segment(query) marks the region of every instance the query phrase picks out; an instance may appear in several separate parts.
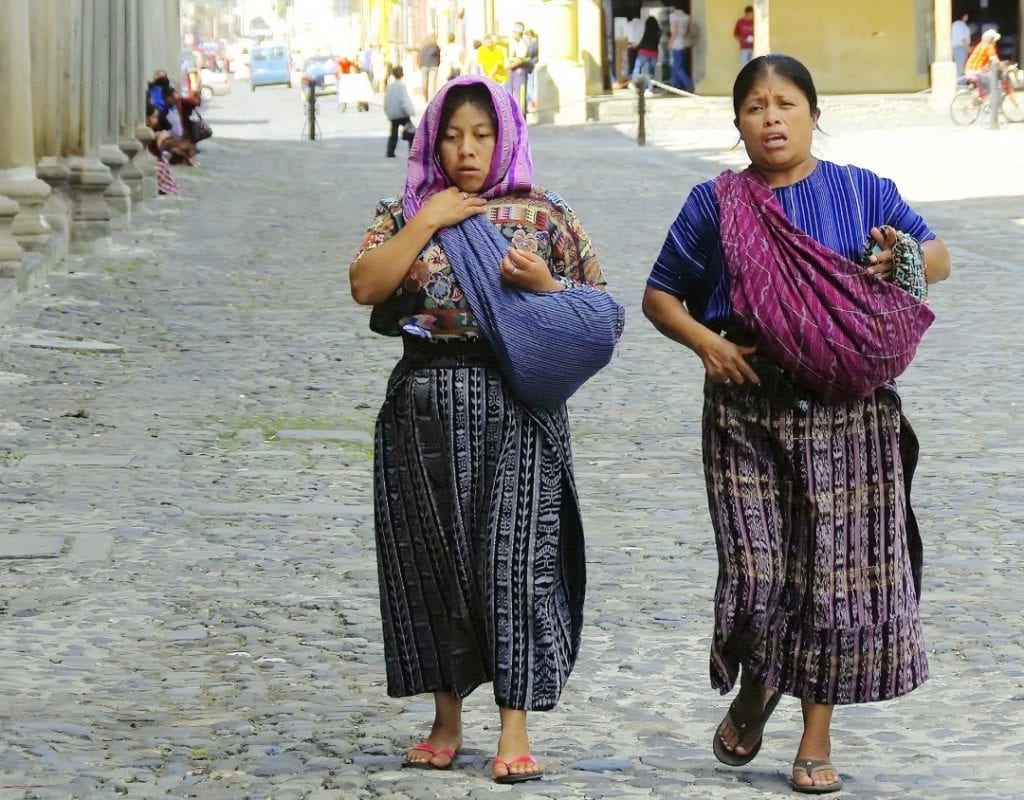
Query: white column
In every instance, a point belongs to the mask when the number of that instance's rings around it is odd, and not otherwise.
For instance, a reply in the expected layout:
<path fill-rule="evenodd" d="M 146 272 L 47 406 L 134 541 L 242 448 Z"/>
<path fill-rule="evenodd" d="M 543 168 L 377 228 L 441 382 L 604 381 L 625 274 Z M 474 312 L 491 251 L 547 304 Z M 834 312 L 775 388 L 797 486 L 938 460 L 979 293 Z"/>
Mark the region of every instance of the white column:
<path fill-rule="evenodd" d="M 771 53 L 770 26 L 770 0 L 753 0 L 754 14 L 754 37 L 753 56 L 755 57 Z"/>
<path fill-rule="evenodd" d="M 42 205 L 50 191 L 49 187 L 35 177 L 35 149 L 33 126 L 29 3 L 25 0 L 6 0 L 0 22 L 0 64 L 0 107 L 4 112 L 0 117 L 0 193 L 17 202 L 20 208 L 11 225 L 11 232 L 24 249 L 44 253 L 51 234 L 50 226 L 40 213 Z"/>
<path fill-rule="evenodd" d="M 70 171 L 64 160 L 54 156 L 43 156 L 36 168 L 36 176 L 50 186 L 50 193 L 43 205 L 41 211 L 52 230 L 50 249 L 56 258 L 63 258 L 68 252 L 70 247 L 71 205 L 68 183 Z"/>
<path fill-rule="evenodd" d="M 110 209 L 102 195 L 112 179 L 110 171 L 98 158 L 103 119 L 101 82 L 106 79 L 105 61 L 101 56 L 105 53 L 106 43 L 103 39 L 108 29 L 108 20 L 100 14 L 96 0 L 66 0 L 79 14 L 79 24 L 73 32 L 74 57 L 69 60 L 72 75 L 78 69 L 78 102 L 69 107 L 72 117 L 72 130 L 77 133 L 76 140 L 70 148 L 69 179 L 72 201 L 71 250 L 76 253 L 108 252 L 112 244 L 110 234 Z"/>
<path fill-rule="evenodd" d="M 951 28 L 952 24 L 952 0 L 933 0 L 934 38 L 935 61 L 930 65 L 931 90 L 930 103 L 934 109 L 947 109 L 955 91 L 956 79 L 956 66 L 952 58 Z"/>
<path fill-rule="evenodd" d="M 27 284 L 27 272 L 24 268 L 24 252 L 17 240 L 11 235 L 11 225 L 19 210 L 19 203 L 0 194 L 0 279 L 14 279 L 19 290 L 23 290 Z M 0 307 L 0 315 L 6 310 Z"/>

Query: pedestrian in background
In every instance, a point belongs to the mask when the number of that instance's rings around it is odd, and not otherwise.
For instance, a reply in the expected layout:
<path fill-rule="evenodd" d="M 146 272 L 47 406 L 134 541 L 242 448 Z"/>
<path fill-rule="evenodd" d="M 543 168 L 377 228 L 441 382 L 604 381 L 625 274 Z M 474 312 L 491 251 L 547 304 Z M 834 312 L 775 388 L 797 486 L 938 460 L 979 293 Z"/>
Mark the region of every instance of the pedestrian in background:
<path fill-rule="evenodd" d="M 425 102 L 429 102 L 437 90 L 437 80 L 441 59 L 441 50 L 437 42 L 436 34 L 428 33 L 418 53 L 417 60 L 417 65 L 420 69 L 422 94 Z"/>
<path fill-rule="evenodd" d="M 520 22 L 513 24 L 512 33 L 512 40 L 510 44 L 508 70 L 509 76 L 508 89 L 514 100 L 525 113 L 526 107 L 526 88 L 527 80 L 531 66 L 529 60 L 529 44 L 525 37 L 525 26 Z"/>
<path fill-rule="evenodd" d="M 387 144 L 386 156 L 393 159 L 396 155 L 397 142 L 400 131 L 403 139 L 407 141 L 411 150 L 415 129 L 411 119 L 414 112 L 414 107 L 404 82 L 404 70 L 399 64 L 391 69 L 392 80 L 386 88 L 383 106 L 386 115 L 390 123 L 390 132 Z"/>
<path fill-rule="evenodd" d="M 539 44 L 537 32 L 529 28 L 525 35 L 527 43 L 527 111 L 537 111 L 536 82 L 536 68 L 539 62 Z"/>
<path fill-rule="evenodd" d="M 740 60 L 740 64 L 741 68 L 751 60 L 753 51 L 754 41 L 754 11 L 753 7 L 749 5 L 745 7 L 743 16 L 738 19 L 735 24 L 733 34 L 739 44 Z"/>
<path fill-rule="evenodd" d="M 643 74 L 653 79 L 656 73 L 659 47 L 662 34 L 660 25 L 653 15 L 647 17 L 644 23 L 644 31 L 637 48 L 637 55 L 632 76 L 634 82 L 638 82 Z"/>
<path fill-rule="evenodd" d="M 508 57 L 506 49 L 498 43 L 493 35 L 486 35 L 477 53 L 477 62 L 480 74 L 504 86 L 508 81 Z"/>
<path fill-rule="evenodd" d="M 442 83 L 446 82 L 460 75 L 463 61 L 461 50 L 456 41 L 456 37 L 454 33 L 450 33 L 447 38 L 447 42 L 441 50 L 441 63 L 439 71 L 440 79 Z"/>
<path fill-rule="evenodd" d="M 554 708 L 574 665 L 580 642 L 585 580 L 583 533 L 572 464 L 568 418 L 564 403 L 546 409 L 528 405 L 512 392 L 458 276 L 489 270 L 493 281 L 527 294 L 604 285 L 598 259 L 579 220 L 561 198 L 534 186 L 525 119 L 505 88 L 481 77 L 462 76 L 443 86 L 426 111 L 410 158 L 404 198 L 381 201 L 372 226 L 349 271 L 353 297 L 360 304 L 377 304 L 370 325 L 379 332 L 403 336 L 405 354 L 393 371 L 377 422 L 374 459 L 376 539 L 389 696 L 400 697 L 432 692 L 436 711 L 430 735 L 406 754 L 409 766 L 449 769 L 463 744 L 462 701 L 480 684 L 492 682 L 501 725 L 492 778 L 501 784 L 539 778 L 543 770 L 530 753 L 526 712 Z M 500 263 L 479 263 L 480 226 L 492 224 L 508 251 Z"/>
<path fill-rule="evenodd" d="M 813 381 L 801 359 L 821 344 L 813 325 L 834 322 L 828 311 L 856 293 L 874 319 L 900 321 L 902 334 L 885 344 L 898 354 L 911 353 L 933 315 L 919 298 L 891 283 L 895 260 L 913 259 L 929 283 L 944 280 L 950 271 L 947 248 L 900 196 L 893 183 L 866 170 L 817 160 L 810 150 L 819 115 L 812 76 L 800 62 L 781 54 L 755 58 L 740 71 L 733 88 L 734 119 L 752 165 L 740 174 L 729 171 L 694 188 L 674 222 L 648 279 L 643 308 L 659 332 L 696 352 L 705 368 L 703 431 L 704 470 L 719 559 L 711 659 L 711 684 L 724 694 L 739 680 L 740 690 L 713 738 L 713 752 L 723 763 L 740 767 L 759 753 L 764 726 L 783 693 L 801 699 L 804 726 L 790 782 L 797 792 L 826 793 L 843 785 L 831 759 L 830 729 L 834 705 L 880 701 L 905 695 L 927 679 L 928 668 L 918 611 L 921 571 L 920 537 L 908 496 L 919 449 L 891 377 L 862 396 L 829 394 L 836 364 L 826 356 Z M 795 310 L 805 325 L 807 350 L 788 355 L 776 345 L 791 320 L 778 297 L 776 275 L 789 282 L 808 274 L 831 276 L 818 309 L 811 305 L 811 283 L 802 281 L 808 305 Z M 861 316 L 849 315 L 836 321 L 869 337 Z M 866 239 L 879 248 L 862 262 Z"/>
<path fill-rule="evenodd" d="M 463 64 L 462 75 L 481 75 L 478 59 L 478 52 L 482 45 L 482 40 L 473 40 L 470 47 L 467 50 L 466 56 Z"/>
<path fill-rule="evenodd" d="M 686 68 L 687 40 L 691 18 L 687 10 L 688 4 L 682 0 L 678 0 L 673 5 L 673 9 L 669 16 L 669 47 L 671 63 L 671 82 L 674 87 L 691 93 L 694 87 L 690 76 Z"/>
<path fill-rule="evenodd" d="M 963 12 L 959 18 L 953 21 L 951 31 L 953 61 L 956 65 L 958 79 L 963 77 L 965 73 L 965 66 L 971 42 L 971 33 L 969 25 L 969 16 L 968 12 Z"/>

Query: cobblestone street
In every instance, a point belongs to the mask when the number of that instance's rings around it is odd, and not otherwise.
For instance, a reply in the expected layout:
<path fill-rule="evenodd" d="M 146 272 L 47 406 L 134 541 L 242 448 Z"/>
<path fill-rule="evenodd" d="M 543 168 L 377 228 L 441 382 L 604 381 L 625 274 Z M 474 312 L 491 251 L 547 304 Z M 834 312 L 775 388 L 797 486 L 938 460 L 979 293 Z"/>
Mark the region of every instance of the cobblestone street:
<path fill-rule="evenodd" d="M 367 312 L 348 297 L 347 268 L 379 199 L 402 190 L 404 159 L 384 159 L 386 127 L 379 107 L 362 114 L 321 98 L 321 141 L 303 141 L 299 91 L 237 84 L 203 111 L 215 132 L 195 170 L 177 169 L 183 196 L 148 201 L 108 257 L 72 257 L 0 330 L 0 553 L 0 588 L 0 798 L 14 800 L 172 797 L 295 800 L 412 800 L 503 797 L 590 800 L 785 798 L 800 731 L 799 702 L 786 697 L 767 728 L 762 752 L 749 768 L 728 769 L 711 756 L 711 737 L 729 702 L 708 687 L 708 654 L 716 563 L 700 461 L 700 360 L 657 334 L 640 313 L 642 287 L 668 227 L 693 184 L 744 162 L 726 100 L 653 100 L 646 148 L 636 146 L 628 98 L 615 99 L 586 127 L 532 129 L 537 182 L 567 198 L 591 234 L 612 293 L 627 307 L 626 332 L 615 360 L 571 401 L 576 463 L 588 544 L 588 589 L 582 654 L 558 709 L 530 716 L 534 751 L 546 766 L 546 780 L 511 788 L 488 780 L 499 726 L 488 686 L 466 701 L 466 747 L 450 772 L 400 770 L 403 752 L 427 733 L 432 715 L 430 698 L 386 698 L 373 546 L 371 467 L 373 421 L 401 344 L 370 333 Z M 900 388 L 923 451 L 913 494 L 925 544 L 924 626 L 932 675 L 924 687 L 899 701 L 837 710 L 832 753 L 847 787 L 836 797 L 947 800 L 1024 798 L 1024 598 L 1020 590 L 1024 519 L 1020 337 L 1024 292 L 1024 126 L 956 128 L 923 97 L 825 98 L 817 154 L 890 176 L 953 252 L 953 276 L 931 295 L 937 319 Z"/>

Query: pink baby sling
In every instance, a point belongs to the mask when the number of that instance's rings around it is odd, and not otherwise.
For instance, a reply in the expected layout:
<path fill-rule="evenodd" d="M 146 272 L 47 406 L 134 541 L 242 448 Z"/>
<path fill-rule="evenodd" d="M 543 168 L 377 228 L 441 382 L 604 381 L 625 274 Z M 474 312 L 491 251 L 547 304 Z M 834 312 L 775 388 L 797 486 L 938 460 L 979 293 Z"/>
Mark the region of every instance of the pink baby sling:
<path fill-rule="evenodd" d="M 729 293 L 734 321 L 756 337 L 758 349 L 785 370 L 800 387 L 827 402 L 841 402 L 862 398 L 902 373 L 910 363 L 924 334 L 934 319 L 934 312 L 904 289 L 866 274 L 864 267 L 823 246 L 788 220 L 777 198 L 761 176 L 749 168 L 740 174 L 728 170 L 717 177 L 714 185 L 720 211 L 721 240 L 729 277 Z"/>

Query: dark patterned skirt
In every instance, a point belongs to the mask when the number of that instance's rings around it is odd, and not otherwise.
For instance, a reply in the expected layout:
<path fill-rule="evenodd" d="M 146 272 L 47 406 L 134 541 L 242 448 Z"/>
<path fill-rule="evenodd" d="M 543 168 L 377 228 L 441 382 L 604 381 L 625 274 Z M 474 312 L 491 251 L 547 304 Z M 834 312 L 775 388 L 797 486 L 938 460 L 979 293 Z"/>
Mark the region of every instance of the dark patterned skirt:
<path fill-rule="evenodd" d="M 909 501 L 909 486 L 917 456 L 916 438 L 902 416 L 899 398 L 893 387 L 881 388 L 867 399 L 843 404 L 824 404 L 802 395 L 755 388 L 709 385 L 705 389 L 703 436 L 705 474 L 719 558 L 719 574 L 715 596 L 715 626 L 711 655 L 711 681 L 724 694 L 733 687 L 740 666 L 757 682 L 774 691 L 821 703 L 844 704 L 877 701 L 904 695 L 926 681 L 928 669 L 918 614 L 921 544 Z"/>
<path fill-rule="evenodd" d="M 442 690 L 464 698 L 482 683 L 492 682 L 498 706 L 540 711 L 554 707 L 574 665 L 580 642 L 585 581 L 583 534 L 573 475 L 566 408 L 536 412 L 521 405 L 507 388 L 489 348 L 477 343 L 421 343 L 407 339 L 404 356 L 393 371 L 376 427 L 374 488 L 377 555 L 389 696 L 399 697 Z"/>

